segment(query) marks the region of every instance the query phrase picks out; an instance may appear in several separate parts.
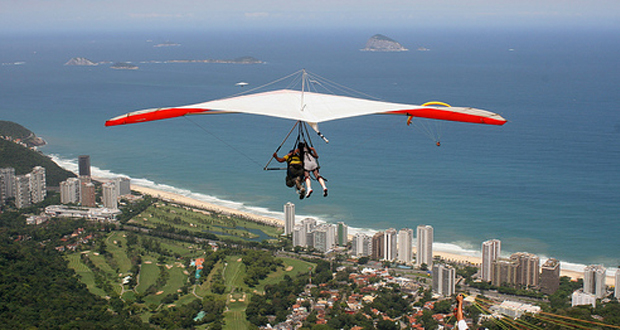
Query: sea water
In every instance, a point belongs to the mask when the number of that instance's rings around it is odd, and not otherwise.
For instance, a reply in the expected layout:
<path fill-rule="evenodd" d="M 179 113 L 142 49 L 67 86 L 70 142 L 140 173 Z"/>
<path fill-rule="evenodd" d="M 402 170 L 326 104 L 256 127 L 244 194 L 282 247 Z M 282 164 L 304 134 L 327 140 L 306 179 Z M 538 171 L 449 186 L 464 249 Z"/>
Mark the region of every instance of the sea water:
<path fill-rule="evenodd" d="M 613 30 L 499 30 L 371 31 L 347 31 L 179 32 L 0 36 L 0 119 L 18 122 L 46 140 L 48 145 L 40 149 L 65 167 L 76 169 L 77 155 L 88 154 L 99 176 L 129 175 L 134 182 L 281 219 L 284 203 L 295 202 L 298 218 L 310 216 L 329 222 L 345 221 L 350 227 L 371 232 L 389 228 L 414 228 L 422 223 L 434 226 L 436 247 L 457 252 L 478 251 L 482 240 L 499 238 L 505 254 L 523 251 L 578 264 L 601 263 L 614 268 L 620 263 L 620 170 L 620 114 L 618 110 L 620 78 L 620 44 Z M 407 126 L 405 116 L 369 116 L 322 123 L 320 128 L 330 141 L 329 145 L 313 137 L 320 156 L 321 172 L 328 180 L 329 197 L 317 193 L 302 202 L 284 183 L 284 172 L 262 170 L 293 125 L 292 121 L 249 115 L 196 116 L 120 127 L 104 127 L 105 120 L 134 110 L 197 103 L 240 93 L 237 82 L 248 82 L 252 89 L 304 68 L 330 80 L 385 101 L 419 104 L 438 100 L 457 106 L 471 106 L 499 113 L 509 121 L 502 127 L 445 122 L 432 129 L 441 133 L 441 147 L 415 127 Z M 387 34 L 411 50 L 399 53 L 360 53 L 367 38 L 378 32 Z M 251 55 L 266 63 L 249 65 L 204 63 L 158 63 L 150 62 L 180 59 L 229 59 Z M 96 62 L 133 62 L 139 70 L 112 70 L 109 63 L 91 67 L 63 66 L 71 57 L 85 57 Z M 165 40 L 179 43 L 179 47 L 152 47 Z M 290 147 L 290 139 L 280 153 Z"/>

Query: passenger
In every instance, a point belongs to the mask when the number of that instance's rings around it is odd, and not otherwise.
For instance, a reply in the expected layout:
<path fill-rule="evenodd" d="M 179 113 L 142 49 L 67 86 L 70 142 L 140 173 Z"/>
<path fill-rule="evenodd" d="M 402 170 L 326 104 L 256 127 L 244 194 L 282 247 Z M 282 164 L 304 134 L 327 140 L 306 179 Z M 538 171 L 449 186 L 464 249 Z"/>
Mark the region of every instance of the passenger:
<path fill-rule="evenodd" d="M 292 149 L 288 154 L 283 157 L 278 157 L 277 152 L 274 152 L 273 156 L 277 161 L 281 163 L 287 161 L 287 175 L 285 179 L 286 184 L 289 188 L 295 186 L 296 190 L 299 194 L 299 198 L 302 199 L 305 197 L 306 190 L 302 185 L 302 179 L 304 175 L 303 164 L 299 149 Z"/>
<path fill-rule="evenodd" d="M 317 161 L 318 155 L 315 148 L 310 146 L 303 142 L 300 142 L 298 146 L 303 159 L 304 171 L 305 183 L 307 191 L 306 198 L 310 197 L 313 191 L 311 187 L 311 182 L 310 173 L 313 173 L 315 177 L 321 185 L 323 189 L 323 196 L 326 197 L 328 193 L 324 178 L 320 175 L 319 170 L 318 162 Z"/>

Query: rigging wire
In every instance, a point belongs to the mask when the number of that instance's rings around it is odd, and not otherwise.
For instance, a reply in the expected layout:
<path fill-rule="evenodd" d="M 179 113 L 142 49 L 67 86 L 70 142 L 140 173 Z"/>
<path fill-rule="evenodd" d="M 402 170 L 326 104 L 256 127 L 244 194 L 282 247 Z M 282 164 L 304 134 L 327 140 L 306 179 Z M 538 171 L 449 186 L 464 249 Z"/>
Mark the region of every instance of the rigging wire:
<path fill-rule="evenodd" d="M 230 148 L 246 158 L 256 164 L 260 166 L 261 164 L 249 156 L 225 141 L 220 138 L 202 126 L 197 123 L 193 121 L 187 116 L 183 116 L 183 117 L 203 131 L 215 138 Z"/>

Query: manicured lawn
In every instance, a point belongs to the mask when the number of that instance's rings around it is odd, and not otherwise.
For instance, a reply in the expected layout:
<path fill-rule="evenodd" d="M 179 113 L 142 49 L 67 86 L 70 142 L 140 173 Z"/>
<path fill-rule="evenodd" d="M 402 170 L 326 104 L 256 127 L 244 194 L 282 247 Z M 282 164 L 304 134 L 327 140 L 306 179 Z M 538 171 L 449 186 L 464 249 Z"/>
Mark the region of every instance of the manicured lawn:
<path fill-rule="evenodd" d="M 105 291 L 95 286 L 94 273 L 80 260 L 80 253 L 75 253 L 67 255 L 69 262 L 69 267 L 75 270 L 77 274 L 80 278 L 80 281 L 85 284 L 90 292 L 99 296 L 104 297 L 107 295 Z"/>
<path fill-rule="evenodd" d="M 112 232 L 106 241 L 107 251 L 112 254 L 115 263 L 121 273 L 127 273 L 131 268 L 131 262 L 127 256 L 125 249 L 126 249 L 126 240 L 123 236 L 126 232 Z"/>
<path fill-rule="evenodd" d="M 139 284 L 136 288 L 136 291 L 142 295 L 151 285 L 155 284 L 160 272 L 158 267 L 155 262 L 147 263 L 143 262 L 141 266 L 139 277 Z"/>
<path fill-rule="evenodd" d="M 314 264 L 299 260 L 291 258 L 279 258 L 283 260 L 284 266 L 283 268 L 279 268 L 276 272 L 269 274 L 267 278 L 260 282 L 256 289 L 259 292 L 263 292 L 266 285 L 272 284 L 271 285 L 279 283 L 285 275 L 289 275 L 292 278 L 294 278 L 301 273 L 307 273 L 312 267 L 312 270 L 315 266 Z"/>

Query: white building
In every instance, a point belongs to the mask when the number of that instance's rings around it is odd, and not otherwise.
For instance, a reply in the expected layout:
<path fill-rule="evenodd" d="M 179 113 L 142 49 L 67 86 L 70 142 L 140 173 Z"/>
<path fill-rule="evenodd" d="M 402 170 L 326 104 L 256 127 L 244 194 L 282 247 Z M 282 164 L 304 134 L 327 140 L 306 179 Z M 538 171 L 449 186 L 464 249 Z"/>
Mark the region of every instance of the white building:
<path fill-rule="evenodd" d="M 417 242 L 416 246 L 417 250 L 416 259 L 416 266 L 419 267 L 423 264 L 426 264 L 429 269 L 432 268 L 433 258 L 432 248 L 433 240 L 433 227 L 429 225 L 421 225 L 417 227 Z"/>
<path fill-rule="evenodd" d="M 294 227 L 292 235 L 292 243 L 294 247 L 296 246 L 307 247 L 307 233 L 303 224 L 296 224 Z"/>
<path fill-rule="evenodd" d="M 295 224 L 295 206 L 293 203 L 289 202 L 284 205 L 285 230 L 283 234 L 287 235 L 291 234 L 294 228 Z"/>
<path fill-rule="evenodd" d="M 15 183 L 15 172 L 14 168 L 0 168 L 0 206 L 4 203 L 6 199 L 10 198 L 15 197 L 14 189 Z"/>
<path fill-rule="evenodd" d="M 313 234 L 313 247 L 318 251 L 322 252 L 326 252 L 333 248 L 336 244 L 336 231 L 334 226 L 330 224 L 321 224 L 314 229 Z"/>
<path fill-rule="evenodd" d="M 113 209 L 118 209 L 118 196 L 117 192 L 118 192 L 115 182 L 108 182 L 102 185 L 102 193 L 103 197 L 102 200 L 104 208 Z"/>
<path fill-rule="evenodd" d="M 585 292 L 581 289 L 580 289 L 572 293 L 571 300 L 571 305 L 572 307 L 582 305 L 591 305 L 592 307 L 596 307 L 596 297 L 594 294 Z"/>
<path fill-rule="evenodd" d="M 114 180 L 115 185 L 116 183 L 117 192 L 117 196 L 120 196 L 127 195 L 131 194 L 131 188 L 130 179 L 125 177 L 119 177 Z"/>
<path fill-rule="evenodd" d="M 492 280 L 492 269 L 493 261 L 500 257 L 501 247 L 501 241 L 497 239 L 492 239 L 482 243 L 482 257 L 481 276 L 481 280 L 489 282 Z"/>
<path fill-rule="evenodd" d="M 620 300 L 620 268 L 616 270 L 615 277 L 615 284 L 614 297 L 619 300 Z"/>
<path fill-rule="evenodd" d="M 596 298 L 604 298 L 606 291 L 606 286 L 605 282 L 606 278 L 606 268 L 601 265 L 590 265 L 585 267 L 584 272 L 583 288 L 583 292 L 586 293 L 594 294 Z"/>
<path fill-rule="evenodd" d="M 30 178 L 26 175 L 19 175 L 15 177 L 14 193 L 15 195 L 15 206 L 18 208 L 23 208 L 31 206 L 30 183 Z"/>
<path fill-rule="evenodd" d="M 83 218 L 90 220 L 104 222 L 108 222 L 115 221 L 117 215 L 121 214 L 121 211 L 117 209 L 114 210 L 105 208 L 72 207 L 70 207 L 63 205 L 52 205 L 45 208 L 45 214 L 46 214 L 52 217 Z"/>
<path fill-rule="evenodd" d="M 47 194 L 46 185 L 46 175 L 45 168 L 40 166 L 36 166 L 27 176 L 29 177 L 29 186 L 31 198 L 31 203 L 38 203 L 42 202 L 45 198 Z"/>
<path fill-rule="evenodd" d="M 383 242 L 384 246 L 383 251 L 384 251 L 384 255 L 383 259 L 385 260 L 392 261 L 396 260 L 398 252 L 397 237 L 397 231 L 393 228 L 388 228 L 384 233 L 384 237 Z"/>
<path fill-rule="evenodd" d="M 398 233 L 398 240 L 397 238 L 398 246 L 398 261 L 404 263 L 410 263 L 413 259 L 413 230 L 408 228 L 402 228 Z"/>
<path fill-rule="evenodd" d="M 60 183 L 60 187 L 61 203 L 63 204 L 74 203 L 78 203 L 80 199 L 80 183 L 79 179 L 75 178 L 68 178 L 67 180 Z"/>
<path fill-rule="evenodd" d="M 352 245 L 352 255 L 358 257 L 370 256 L 372 252 L 372 237 L 362 233 L 357 233 L 353 236 Z"/>
<path fill-rule="evenodd" d="M 338 222 L 337 225 L 337 245 L 340 246 L 346 246 L 348 242 L 348 226 L 343 222 Z"/>
<path fill-rule="evenodd" d="M 454 294 L 455 290 L 455 270 L 452 266 L 441 264 L 435 264 L 432 268 L 432 290 L 438 294 L 444 296 L 450 296 Z"/>
<path fill-rule="evenodd" d="M 536 314 L 540 312 L 541 308 L 538 306 L 523 303 L 512 301 L 505 300 L 497 308 L 498 312 L 509 317 L 516 319 L 521 317 L 525 313 Z"/>

